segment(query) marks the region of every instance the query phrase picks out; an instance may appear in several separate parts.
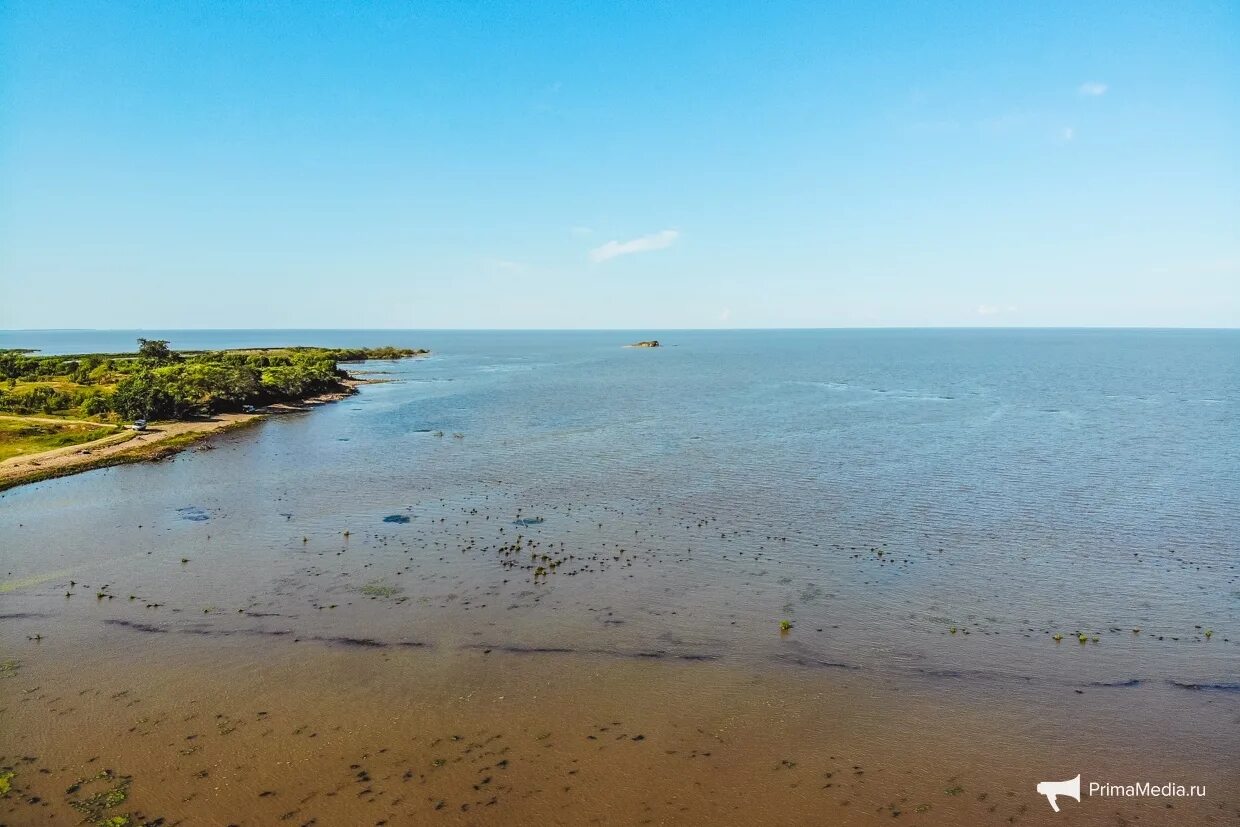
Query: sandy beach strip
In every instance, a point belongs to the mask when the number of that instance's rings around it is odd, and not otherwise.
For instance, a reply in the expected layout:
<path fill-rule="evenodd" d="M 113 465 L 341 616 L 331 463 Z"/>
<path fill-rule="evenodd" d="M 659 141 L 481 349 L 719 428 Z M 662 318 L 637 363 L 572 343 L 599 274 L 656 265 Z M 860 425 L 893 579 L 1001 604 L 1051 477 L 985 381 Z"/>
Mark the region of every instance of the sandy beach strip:
<path fill-rule="evenodd" d="M 385 380 L 350 378 L 342 381 L 344 390 L 315 395 L 296 402 L 271 404 L 252 413 L 223 413 L 195 419 L 151 423 L 145 431 L 126 430 L 89 442 L 11 458 L 0 463 L 0 491 L 20 485 L 120 464 L 163 459 L 213 435 L 257 422 L 269 416 L 304 412 L 321 405 L 342 400 L 356 393 L 360 385 L 377 383 Z M 21 418 L 67 424 L 80 423 L 104 428 L 108 424 L 81 420 Z"/>
<path fill-rule="evenodd" d="M 94 441 L 38 453 L 22 455 L 0 462 L 0 490 L 28 483 L 118 464 L 163 458 L 213 434 L 261 419 L 262 414 L 220 414 L 209 418 L 153 423 L 144 431 L 126 430 Z"/>

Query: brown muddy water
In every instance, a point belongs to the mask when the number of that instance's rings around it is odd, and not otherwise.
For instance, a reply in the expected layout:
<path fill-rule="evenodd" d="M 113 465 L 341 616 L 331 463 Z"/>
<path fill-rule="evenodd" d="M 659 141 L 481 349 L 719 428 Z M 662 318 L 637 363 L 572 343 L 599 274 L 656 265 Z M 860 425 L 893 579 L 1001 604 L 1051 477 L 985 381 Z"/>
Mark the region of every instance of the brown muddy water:
<path fill-rule="evenodd" d="M 1240 659 L 1237 648 L 1236 471 L 1224 449 L 1198 458 L 1197 447 L 1235 434 L 1235 387 L 1200 368 L 1192 386 L 1157 390 L 1157 358 L 1171 371 L 1235 343 L 1074 340 L 976 342 L 660 334 L 680 347 L 626 352 L 602 334 L 443 335 L 430 361 L 368 366 L 396 380 L 345 402 L 229 435 L 168 462 L 108 469 L 13 490 L 0 497 L 0 769 L 0 823 L 125 825 L 674 824 L 1240 824 Z M 1057 816 L 1034 785 L 1077 775 L 1088 782 L 1205 785 L 1204 798 L 1061 798 Z M 1110 359 L 1106 382 L 1092 376 L 1100 353 Z M 1057 369 L 1054 399 L 1036 377 Z M 1014 383 L 1012 363 L 1037 365 Z M 925 366 L 897 367 L 929 351 Z"/>

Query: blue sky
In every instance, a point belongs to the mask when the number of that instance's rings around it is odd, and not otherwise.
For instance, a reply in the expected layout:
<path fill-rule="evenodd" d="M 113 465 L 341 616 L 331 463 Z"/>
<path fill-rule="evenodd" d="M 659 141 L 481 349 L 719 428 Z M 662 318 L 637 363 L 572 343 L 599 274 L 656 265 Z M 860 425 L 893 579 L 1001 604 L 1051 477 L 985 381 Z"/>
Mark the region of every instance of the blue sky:
<path fill-rule="evenodd" d="M 286 3 L 59 3 L 15 0 L 0 4 L 0 328 L 261 327 L 778 327 L 928 325 L 1240 326 L 1240 5 L 1233 3 Z"/>

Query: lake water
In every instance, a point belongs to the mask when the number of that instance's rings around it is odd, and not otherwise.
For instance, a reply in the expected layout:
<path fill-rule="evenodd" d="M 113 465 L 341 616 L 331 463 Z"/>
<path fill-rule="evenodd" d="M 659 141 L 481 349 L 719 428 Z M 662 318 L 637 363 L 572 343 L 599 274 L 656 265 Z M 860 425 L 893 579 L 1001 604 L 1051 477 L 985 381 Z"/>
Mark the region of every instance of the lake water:
<path fill-rule="evenodd" d="M 1212 784 L 1206 801 L 1177 801 L 1185 824 L 1240 815 L 1240 333 L 1233 331 L 854 330 L 745 332 L 178 331 L 2 333 L 0 345 L 59 353 L 132 350 L 134 337 L 167 338 L 179 349 L 290 345 L 430 347 L 431 358 L 354 366 L 378 383 L 347 400 L 229 434 L 167 462 L 105 469 L 0 494 L 0 640 L 16 665 L 0 685 L 14 740 L 0 761 L 38 757 L 18 778 L 48 778 L 47 807 L 64 804 L 66 785 L 103 763 L 132 777 L 133 805 L 189 823 L 268 823 L 276 817 L 332 823 L 586 823 L 860 823 L 898 811 L 918 824 L 1039 822 L 1051 814 L 1032 783 L 1076 774 Z M 1076 823 L 1113 823 L 1117 814 L 1160 819 L 1164 801 L 1083 802 Z M 11 823 L 47 823 L 39 805 L 5 804 Z M 621 347 L 657 336 L 660 349 Z"/>

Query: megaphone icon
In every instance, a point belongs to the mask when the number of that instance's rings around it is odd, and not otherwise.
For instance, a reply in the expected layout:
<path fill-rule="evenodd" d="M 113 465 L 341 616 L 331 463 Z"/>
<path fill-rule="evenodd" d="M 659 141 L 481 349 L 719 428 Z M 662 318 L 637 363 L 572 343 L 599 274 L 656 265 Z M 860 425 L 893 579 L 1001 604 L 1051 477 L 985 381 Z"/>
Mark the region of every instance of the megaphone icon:
<path fill-rule="evenodd" d="M 1059 813 L 1059 809 L 1056 799 L 1059 795 L 1070 797 L 1079 802 L 1080 798 L 1080 775 L 1078 774 L 1075 778 L 1064 781 L 1047 781 L 1039 782 L 1036 787 L 1037 793 L 1046 796 L 1053 810 Z"/>

